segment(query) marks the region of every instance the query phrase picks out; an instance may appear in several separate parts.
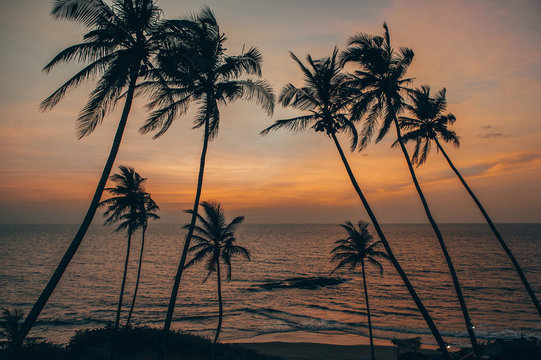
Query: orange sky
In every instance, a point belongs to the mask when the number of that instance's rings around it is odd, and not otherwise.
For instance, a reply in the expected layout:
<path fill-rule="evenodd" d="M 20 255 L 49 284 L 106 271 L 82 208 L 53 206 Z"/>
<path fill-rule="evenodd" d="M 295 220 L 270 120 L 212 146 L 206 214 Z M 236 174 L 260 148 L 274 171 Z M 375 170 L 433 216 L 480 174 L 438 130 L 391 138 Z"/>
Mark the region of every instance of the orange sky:
<path fill-rule="evenodd" d="M 449 153 L 497 222 L 540 222 L 541 217 L 541 123 L 538 108 L 541 80 L 541 6 L 538 1 L 405 1 L 291 1 L 237 0 L 233 1 L 208 1 L 229 40 L 226 45 L 230 54 L 240 53 L 243 44 L 257 46 L 263 54 L 265 78 L 273 84 L 276 94 L 287 81 L 300 85 L 301 75 L 287 53 L 290 49 L 302 58 L 309 52 L 316 58 L 329 55 L 334 45 L 343 48 L 349 35 L 359 31 L 381 35 L 383 20 L 389 24 L 394 45 L 411 47 L 416 53 L 409 75 L 416 78 L 414 85 L 430 84 L 435 90 L 446 86 L 450 109 L 457 117 L 455 129 L 463 142 L 460 150 L 449 148 Z M 50 1 L 25 0 L 1 4 L 2 66 L 1 70 L 0 137 L 0 223 L 78 223 L 83 216 L 107 156 L 119 115 L 114 112 L 90 137 L 76 141 L 74 120 L 93 85 L 86 85 L 68 95 L 62 103 L 50 112 L 39 113 L 38 103 L 82 65 L 59 66 L 47 76 L 40 69 L 61 49 L 80 40 L 84 29 L 78 25 L 54 20 L 49 15 Z M 254 105 L 236 102 L 223 110 L 220 136 L 210 144 L 202 199 L 221 201 L 231 216 L 244 214 L 250 223 L 332 223 L 365 218 L 331 141 L 321 134 L 276 132 L 263 137 L 257 134 L 275 120 L 297 114 L 287 109 L 278 108 L 272 119 Z M 201 130 L 192 130 L 190 115 L 178 120 L 164 136 L 157 140 L 136 133 L 145 118 L 144 97 L 135 102 L 116 164 L 134 166 L 139 173 L 149 178 L 147 187 L 162 209 L 163 223 L 186 222 L 186 217 L 179 211 L 190 207 L 193 200 L 201 142 Z M 414 192 L 401 152 L 390 148 L 391 138 L 362 152 L 349 155 L 355 173 L 381 222 L 425 222 L 424 214 Z M 440 155 L 434 152 L 418 173 L 436 218 L 442 222 L 482 222 L 481 216 Z M 195 1 L 158 0 L 167 17 L 172 18 L 200 8 L 202 3 Z"/>

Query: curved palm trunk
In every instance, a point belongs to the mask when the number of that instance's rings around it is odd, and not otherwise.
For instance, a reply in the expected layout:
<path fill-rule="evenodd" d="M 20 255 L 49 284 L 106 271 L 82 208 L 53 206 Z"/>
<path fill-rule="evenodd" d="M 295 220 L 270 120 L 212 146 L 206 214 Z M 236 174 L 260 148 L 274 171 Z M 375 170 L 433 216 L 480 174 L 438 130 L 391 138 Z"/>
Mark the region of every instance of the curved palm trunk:
<path fill-rule="evenodd" d="M 446 344 L 427 310 L 424 306 L 404 271 L 395 256 L 381 228 L 377 219 L 364 195 L 361 190 L 357 182 L 336 136 L 333 132 L 330 136 L 331 136 L 340 155 L 342 161 L 345 167 L 351 182 L 364 206 L 379 237 L 383 244 L 391 262 L 402 279 L 412 298 L 419 310 L 446 359 L 450 359 Z"/>
<path fill-rule="evenodd" d="M 136 283 L 134 291 L 133 297 L 128 316 L 126 324 L 126 327 L 128 327 L 130 323 L 135 303 L 139 285 L 141 272 L 143 255 L 145 238 L 146 226 L 143 226 L 142 231 L 142 238 L 140 254 L 139 259 L 138 269 Z"/>
<path fill-rule="evenodd" d="M 184 268 L 187 256 L 197 217 L 197 212 L 199 204 L 203 181 L 205 162 L 209 138 L 209 115 L 205 121 L 204 139 L 200 162 L 198 181 L 192 216 L 189 229 L 185 239 L 185 243 L 175 278 L 164 326 L 164 331 L 169 331 L 171 324 L 177 297 L 180 283 Z"/>
<path fill-rule="evenodd" d="M 115 330 L 118 330 L 120 322 L 120 319 L 123 301 L 123 297 L 125 289 L 125 285 L 127 276 L 127 272 L 129 261 L 130 252 L 131 246 L 131 241 L 132 231 L 131 226 L 128 230 L 128 235 L 127 248 L 123 275 L 117 310 L 115 322 Z"/>
<path fill-rule="evenodd" d="M 375 356 L 373 338 L 370 310 L 367 290 L 367 286 L 365 272 L 365 266 L 364 259 L 361 259 L 361 263 L 363 279 L 363 282 L 365 297 L 367 312 L 368 324 L 369 332 L 370 344 L 371 360 L 375 360 Z"/>
<path fill-rule="evenodd" d="M 452 170 L 453 170 L 478 207 L 502 247 L 512 262 L 519 276 L 540 316 L 541 316 L 541 306 L 536 296 L 520 266 L 510 249 L 505 242 L 497 229 L 482 205 L 452 162 L 436 138 L 435 141 L 437 146 L 447 161 Z"/>
<path fill-rule="evenodd" d="M 421 201 L 428 219 L 437 237 L 451 274 L 454 286 L 460 305 L 463 315 L 466 327 L 475 355 L 479 358 L 480 355 L 476 338 L 462 291 L 453 263 L 447 249 L 439 228 L 431 214 L 428 204 L 421 189 L 417 179 L 411 162 L 406 148 L 402 140 L 398 121 L 395 119 L 394 121 L 397 133 L 398 141 L 405 158 L 412 178 L 416 189 Z"/>
<path fill-rule="evenodd" d="M 216 344 L 217 340 L 218 340 L 221 329 L 223 316 L 223 305 L 221 289 L 221 280 L 220 265 L 218 260 L 217 265 L 217 290 L 218 294 L 219 310 L 219 315 L 217 328 L 214 340 L 213 339 L 213 344 Z"/>
<path fill-rule="evenodd" d="M 101 197 L 113 166 L 116 156 L 118 152 L 133 100 L 134 93 L 137 77 L 138 68 L 130 72 L 130 81 L 123 110 L 109 155 L 93 197 L 84 219 L 70 245 L 40 296 L 36 302 L 22 325 L 17 337 L 11 343 L 5 355 L 6 360 L 11 359 L 15 351 L 19 348 L 49 299 L 77 250 L 85 235 L 91 223 L 100 202 Z"/>

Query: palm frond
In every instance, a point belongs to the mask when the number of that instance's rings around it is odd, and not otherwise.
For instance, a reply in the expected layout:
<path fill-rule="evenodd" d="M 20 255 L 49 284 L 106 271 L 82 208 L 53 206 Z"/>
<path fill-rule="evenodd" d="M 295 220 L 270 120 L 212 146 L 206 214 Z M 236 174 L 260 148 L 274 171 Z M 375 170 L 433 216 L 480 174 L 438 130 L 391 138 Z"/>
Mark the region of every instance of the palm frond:
<path fill-rule="evenodd" d="M 304 129 L 312 123 L 315 119 L 314 115 L 307 115 L 305 116 L 301 116 L 289 119 L 277 120 L 274 124 L 263 130 L 260 134 L 264 135 L 268 134 L 271 130 L 277 130 L 283 128 L 295 132 L 299 131 Z"/>

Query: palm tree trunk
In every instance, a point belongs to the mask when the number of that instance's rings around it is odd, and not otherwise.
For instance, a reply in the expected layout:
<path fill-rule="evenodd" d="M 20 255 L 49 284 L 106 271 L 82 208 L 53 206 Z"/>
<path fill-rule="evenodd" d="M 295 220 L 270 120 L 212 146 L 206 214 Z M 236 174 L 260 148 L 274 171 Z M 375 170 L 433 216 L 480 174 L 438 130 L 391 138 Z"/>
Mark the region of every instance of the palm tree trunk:
<path fill-rule="evenodd" d="M 365 297 L 367 312 L 368 323 L 369 333 L 370 342 L 371 360 L 375 360 L 375 356 L 373 338 L 372 327 L 371 322 L 371 318 L 367 288 L 366 278 L 365 273 L 365 266 L 364 259 L 361 259 L 361 263 L 363 279 L 363 282 Z"/>
<path fill-rule="evenodd" d="M 202 151 L 201 155 L 197 187 L 192 216 L 189 229 L 186 236 L 183 250 L 180 261 L 175 278 L 164 326 L 164 331 L 169 331 L 171 324 L 175 306 L 180 283 L 184 268 L 197 217 L 197 212 L 199 204 L 203 181 L 204 170 L 209 137 L 210 116 L 208 114 L 205 120 L 204 139 Z"/>
<path fill-rule="evenodd" d="M 128 236 L 126 256 L 125 260 L 123 276 L 122 281 L 118 304 L 117 306 L 117 310 L 115 322 L 115 330 L 118 330 L 120 322 L 120 319 L 123 301 L 123 297 L 124 293 L 128 267 L 131 245 L 132 228 L 133 227 L 129 226 L 128 231 Z"/>
<path fill-rule="evenodd" d="M 402 140 L 400 129 L 398 122 L 395 117 L 394 121 L 397 133 L 397 138 L 405 158 L 412 178 L 428 219 L 437 237 L 451 274 L 454 286 L 460 305 L 463 315 L 468 335 L 469 335 L 473 350 L 478 359 L 480 355 L 476 338 L 465 301 L 457 275 L 452 261 L 447 249 L 439 228 L 431 214 L 428 204 L 421 189 L 417 179 L 411 162 L 406 148 Z"/>
<path fill-rule="evenodd" d="M 446 160 L 476 204 L 502 247 L 512 262 L 522 282 L 529 294 L 533 303 L 541 318 L 541 306 L 536 296 L 518 262 L 497 229 L 489 216 L 480 202 L 452 162 L 436 138 L 435 140 L 438 148 L 442 153 Z"/>
<path fill-rule="evenodd" d="M 404 271 L 395 256 L 379 224 L 379 223 L 368 202 L 361 190 L 356 180 L 347 160 L 336 136 L 333 132 L 331 136 L 340 155 L 342 161 L 345 167 L 351 182 L 365 208 L 378 235 L 383 244 L 391 262 L 400 276 L 419 310 L 446 359 L 450 359 L 446 344 L 427 310 L 424 306 Z"/>
<path fill-rule="evenodd" d="M 137 78 L 138 67 L 130 72 L 130 81 L 123 110 L 109 155 L 93 197 L 84 219 L 70 245 L 40 296 L 36 302 L 22 325 L 17 337 L 11 343 L 5 355 L 6 360 L 11 359 L 15 352 L 20 346 L 37 319 L 56 287 L 83 239 L 91 223 L 100 202 L 101 197 L 112 168 L 119 149 L 123 134 L 131 107 Z"/>
<path fill-rule="evenodd" d="M 139 285 L 141 272 L 143 255 L 145 238 L 146 226 L 142 226 L 142 236 L 141 249 L 139 259 L 138 269 L 136 283 L 134 291 L 133 297 L 128 316 L 126 324 L 126 328 L 127 327 L 129 326 L 132 315 L 134 308 L 135 303 Z"/>
<path fill-rule="evenodd" d="M 217 329 L 213 343 L 214 344 L 216 344 L 221 330 L 223 314 L 223 304 L 222 299 L 221 284 L 221 280 L 220 265 L 218 260 L 217 263 L 217 289 L 218 293 L 219 311 L 219 315 Z"/>

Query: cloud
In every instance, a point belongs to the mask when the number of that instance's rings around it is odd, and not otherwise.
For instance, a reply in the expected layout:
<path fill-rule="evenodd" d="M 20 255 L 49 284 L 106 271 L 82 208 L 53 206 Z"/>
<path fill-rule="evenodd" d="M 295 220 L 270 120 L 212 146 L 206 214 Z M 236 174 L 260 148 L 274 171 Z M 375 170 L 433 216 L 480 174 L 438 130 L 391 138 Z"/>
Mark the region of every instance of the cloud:
<path fill-rule="evenodd" d="M 503 137 L 508 136 L 498 132 L 493 132 L 495 133 L 491 133 L 480 135 L 478 136 L 481 138 L 486 139 L 499 137 Z"/>

